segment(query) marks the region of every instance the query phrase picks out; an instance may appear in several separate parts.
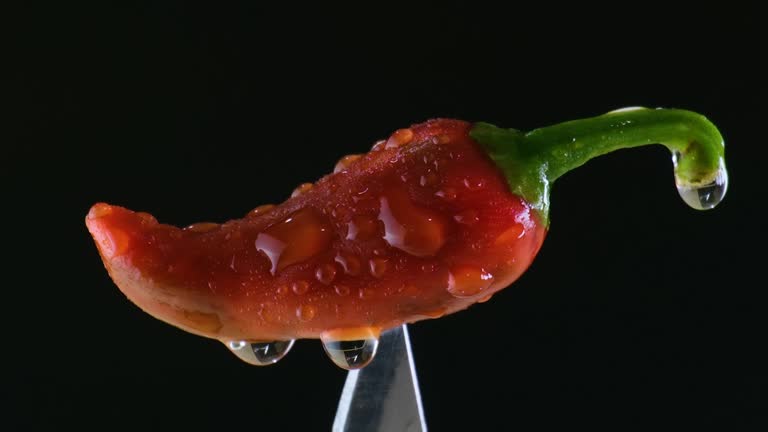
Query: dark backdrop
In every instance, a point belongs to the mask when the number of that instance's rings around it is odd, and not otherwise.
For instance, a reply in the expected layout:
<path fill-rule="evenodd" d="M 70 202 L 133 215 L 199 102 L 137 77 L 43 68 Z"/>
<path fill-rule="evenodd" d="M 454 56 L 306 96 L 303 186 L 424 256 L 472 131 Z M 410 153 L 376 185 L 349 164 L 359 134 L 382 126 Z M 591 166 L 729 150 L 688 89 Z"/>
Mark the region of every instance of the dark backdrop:
<path fill-rule="evenodd" d="M 597 160 L 557 181 L 552 196 L 551 230 L 537 261 L 519 281 L 492 300 L 461 313 L 410 326 L 428 422 L 432 430 L 527 430 L 524 425 L 613 426 L 682 424 L 725 420 L 731 425 L 766 426 L 766 326 L 763 268 L 765 75 L 761 69 L 767 46 L 757 8 L 727 3 L 685 9 L 639 2 L 604 8 L 548 4 L 497 6 L 453 2 L 397 8 L 380 1 L 375 7 L 281 5 L 151 2 L 143 5 L 105 6 L 42 5 L 6 15 L 10 31 L 3 69 L 11 73 L 8 125 L 3 127 L 2 182 L 6 256 L 4 318 L 7 322 L 3 387 L 13 402 L 2 407 L 2 421 L 22 430 L 92 429 L 111 430 L 329 430 L 345 374 L 326 360 L 318 341 L 301 341 L 277 367 L 255 368 L 238 361 L 219 343 L 190 335 L 151 318 L 127 301 L 109 279 L 82 221 L 91 204 L 101 200 L 152 213 L 162 222 L 183 225 L 200 220 L 222 221 L 242 215 L 258 204 L 282 201 L 295 186 L 328 173 L 339 156 L 360 152 L 395 129 L 442 115 L 527 129 L 632 105 L 678 107 L 703 112 L 723 130 L 732 185 L 722 206 L 708 213 L 688 209 L 676 195 L 668 151 L 659 146 L 618 152 Z"/>

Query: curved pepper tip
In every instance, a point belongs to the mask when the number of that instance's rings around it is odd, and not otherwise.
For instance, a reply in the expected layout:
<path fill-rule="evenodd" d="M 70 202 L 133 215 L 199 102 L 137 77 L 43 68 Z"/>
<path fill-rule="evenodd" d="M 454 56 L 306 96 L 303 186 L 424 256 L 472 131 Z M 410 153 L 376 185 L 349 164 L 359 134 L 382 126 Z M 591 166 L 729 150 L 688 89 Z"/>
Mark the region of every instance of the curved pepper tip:
<path fill-rule="evenodd" d="M 104 203 L 98 203 L 92 206 L 85 219 L 86 225 L 95 242 L 105 266 L 116 285 L 129 299 L 143 310 L 156 318 L 195 334 L 208 337 L 215 337 L 226 323 L 213 308 L 208 306 L 208 299 L 201 300 L 189 294 L 179 295 L 180 288 L 158 282 L 150 275 L 154 270 L 155 252 L 146 242 L 144 236 L 156 223 L 155 219 L 147 214 Z"/>
<path fill-rule="evenodd" d="M 112 213 L 114 207 L 108 204 L 99 202 L 93 205 L 90 210 L 86 217 L 86 221 L 87 220 L 97 219 L 101 217 L 107 216 Z"/>
<path fill-rule="evenodd" d="M 126 213 L 130 211 L 118 207 L 103 203 L 98 203 L 92 206 L 86 217 L 86 225 L 102 255 L 106 258 L 112 258 L 121 255 L 127 251 L 131 243 L 130 236 L 126 230 L 120 228 L 119 219 L 120 210 Z"/>

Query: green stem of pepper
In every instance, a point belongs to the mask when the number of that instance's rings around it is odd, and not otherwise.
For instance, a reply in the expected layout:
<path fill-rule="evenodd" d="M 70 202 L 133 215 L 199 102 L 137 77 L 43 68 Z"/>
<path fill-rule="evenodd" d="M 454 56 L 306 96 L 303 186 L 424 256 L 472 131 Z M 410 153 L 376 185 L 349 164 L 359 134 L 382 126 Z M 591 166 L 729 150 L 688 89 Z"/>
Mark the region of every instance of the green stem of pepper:
<path fill-rule="evenodd" d="M 620 149 L 659 143 L 664 145 L 673 153 L 675 162 L 675 176 L 678 188 L 697 188 L 713 183 L 718 176 L 724 175 L 724 142 L 717 128 L 703 116 L 694 112 L 676 109 L 652 109 L 638 108 L 616 111 L 592 118 L 570 121 L 538 129 L 525 133 L 512 129 L 503 129 L 487 123 L 476 123 L 470 132 L 471 137 L 483 146 L 505 175 L 513 192 L 522 197 L 538 210 L 544 222 L 548 224 L 549 196 L 549 187 L 558 177 L 596 157 Z"/>

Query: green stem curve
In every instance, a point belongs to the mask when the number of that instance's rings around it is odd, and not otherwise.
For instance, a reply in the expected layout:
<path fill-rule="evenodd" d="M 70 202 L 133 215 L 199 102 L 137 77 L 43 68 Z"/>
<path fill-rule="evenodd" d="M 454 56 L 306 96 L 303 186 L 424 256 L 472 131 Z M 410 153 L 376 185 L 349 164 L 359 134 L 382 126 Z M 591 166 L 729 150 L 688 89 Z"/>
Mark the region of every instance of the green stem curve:
<path fill-rule="evenodd" d="M 678 188 L 683 196 L 683 189 L 696 190 L 716 183 L 720 186 L 725 185 L 724 142 L 717 128 L 701 114 L 680 109 L 653 109 L 638 108 L 619 110 L 595 117 L 565 122 L 524 133 L 513 129 L 503 129 L 487 123 L 475 123 L 469 135 L 483 146 L 505 175 L 513 193 L 518 194 L 539 211 L 544 222 L 548 224 L 549 188 L 553 182 L 567 172 L 582 165 L 592 158 L 620 149 L 659 143 L 664 145 L 672 152 L 675 163 L 675 177 Z"/>

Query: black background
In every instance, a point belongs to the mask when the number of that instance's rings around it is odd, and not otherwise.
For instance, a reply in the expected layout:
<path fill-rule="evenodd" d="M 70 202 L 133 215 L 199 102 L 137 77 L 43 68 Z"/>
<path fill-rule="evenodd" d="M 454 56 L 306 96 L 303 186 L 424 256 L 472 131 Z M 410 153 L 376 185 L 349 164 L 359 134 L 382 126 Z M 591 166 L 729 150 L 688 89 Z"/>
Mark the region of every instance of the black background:
<path fill-rule="evenodd" d="M 190 335 L 147 316 L 125 299 L 107 275 L 82 221 L 92 203 L 104 201 L 152 213 L 162 222 L 180 225 L 239 217 L 258 204 L 283 201 L 295 185 L 324 176 L 340 156 L 367 150 L 372 142 L 412 123 L 441 115 L 527 129 L 634 105 L 687 108 L 707 115 L 725 135 L 731 187 L 723 204 L 709 213 L 690 210 L 676 195 L 668 151 L 659 146 L 623 151 L 595 160 L 558 181 L 552 193 L 551 231 L 533 267 L 516 283 L 489 302 L 451 316 L 410 326 L 426 414 L 431 430 L 526 430 L 524 426 L 685 425 L 722 421 L 731 426 L 767 427 L 768 388 L 764 269 L 765 169 L 765 41 L 757 8 L 733 2 L 682 8 L 638 2 L 602 7 L 551 4 L 498 6 L 451 2 L 431 5 L 349 7 L 293 4 L 152 2 L 119 6 L 43 5 L 4 15 L 11 25 L 3 69 L 10 73 L 7 126 L 3 127 L 2 182 L 6 253 L 4 315 L 6 338 L 3 388 L 14 402 L 0 409 L 11 430 L 99 429 L 104 430 L 329 430 L 345 374 L 326 360 L 318 341 L 300 341 L 278 366 L 256 369 L 239 361 L 217 342 Z"/>

